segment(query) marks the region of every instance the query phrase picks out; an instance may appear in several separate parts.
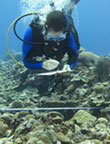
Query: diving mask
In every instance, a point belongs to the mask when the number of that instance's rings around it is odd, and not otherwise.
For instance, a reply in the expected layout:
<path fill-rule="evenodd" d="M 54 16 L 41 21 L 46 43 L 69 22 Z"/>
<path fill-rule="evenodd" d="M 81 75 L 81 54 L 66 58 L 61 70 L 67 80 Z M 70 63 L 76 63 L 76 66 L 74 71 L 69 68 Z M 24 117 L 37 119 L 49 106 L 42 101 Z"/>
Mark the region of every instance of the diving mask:
<path fill-rule="evenodd" d="M 49 41 L 62 41 L 66 39 L 66 33 L 61 33 L 63 32 L 56 34 L 54 34 L 50 32 L 48 32 L 46 36 L 46 40 Z"/>

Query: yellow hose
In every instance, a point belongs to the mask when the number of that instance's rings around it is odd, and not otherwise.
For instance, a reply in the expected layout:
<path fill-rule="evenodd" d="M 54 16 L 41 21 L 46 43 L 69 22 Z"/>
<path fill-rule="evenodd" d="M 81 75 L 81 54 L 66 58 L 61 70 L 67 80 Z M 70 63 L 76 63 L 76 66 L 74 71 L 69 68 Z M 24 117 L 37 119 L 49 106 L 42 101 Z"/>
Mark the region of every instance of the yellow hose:
<path fill-rule="evenodd" d="M 31 14 L 41 14 L 38 12 L 30 12 L 32 13 L 28 13 L 21 16 L 14 20 L 10 26 L 9 26 L 6 36 L 6 47 L 9 55 L 14 62 L 19 65 L 23 67 L 24 67 L 24 64 L 21 63 L 16 60 L 12 55 L 9 49 L 8 44 L 8 37 L 10 30 L 14 24 L 15 24 L 17 20 L 26 15 Z"/>

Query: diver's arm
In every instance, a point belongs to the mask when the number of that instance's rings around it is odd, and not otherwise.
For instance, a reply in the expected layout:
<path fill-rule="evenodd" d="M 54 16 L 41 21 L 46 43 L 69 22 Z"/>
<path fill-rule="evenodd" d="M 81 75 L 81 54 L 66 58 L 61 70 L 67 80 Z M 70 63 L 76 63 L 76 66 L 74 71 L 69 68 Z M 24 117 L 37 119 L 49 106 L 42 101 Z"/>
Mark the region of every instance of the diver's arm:
<path fill-rule="evenodd" d="M 25 42 L 23 42 L 23 62 L 26 67 L 32 69 L 42 69 L 40 68 L 47 70 L 52 70 L 56 68 L 59 64 L 59 62 L 55 60 L 51 59 L 43 61 L 45 62 L 39 61 L 37 61 L 36 58 L 36 52 L 34 48 L 31 46 L 33 45 Z M 32 31 L 31 27 L 29 27 L 26 32 L 24 36 L 24 40 L 32 42 Z"/>
<path fill-rule="evenodd" d="M 78 61 L 78 53 L 77 46 L 75 42 L 74 38 L 72 34 L 72 32 L 70 32 L 68 36 L 68 44 L 69 48 L 68 48 L 67 52 L 69 56 L 68 64 L 70 65 L 70 69 L 71 68 L 75 67 Z"/>
<path fill-rule="evenodd" d="M 38 62 L 40 61 L 33 60 L 34 50 L 32 48 L 32 44 L 24 42 L 23 43 L 22 50 L 23 58 L 23 62 L 26 67 L 32 69 L 38 69 L 42 68 L 42 61 Z M 30 26 L 25 33 L 24 38 L 25 41 L 28 41 L 32 42 L 32 29 Z"/>

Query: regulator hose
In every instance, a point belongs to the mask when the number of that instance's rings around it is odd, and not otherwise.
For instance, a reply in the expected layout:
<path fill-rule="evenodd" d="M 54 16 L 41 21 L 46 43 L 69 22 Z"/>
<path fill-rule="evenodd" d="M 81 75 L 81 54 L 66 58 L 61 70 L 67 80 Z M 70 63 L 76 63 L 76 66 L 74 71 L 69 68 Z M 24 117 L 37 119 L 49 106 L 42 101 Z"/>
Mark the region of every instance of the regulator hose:
<path fill-rule="evenodd" d="M 24 42 L 33 44 L 34 43 L 35 45 L 35 42 L 32 42 L 26 41 L 19 37 L 16 32 L 15 28 L 18 21 L 22 18 L 29 15 L 36 15 L 41 13 L 38 12 L 33 12 L 29 13 L 22 15 L 13 21 L 9 27 L 6 35 L 6 47 L 9 55 L 14 62 L 19 65 L 23 67 L 24 65 L 16 60 L 12 55 L 9 49 L 8 42 L 8 37 L 10 30 L 14 24 L 14 32 L 17 38 Z"/>

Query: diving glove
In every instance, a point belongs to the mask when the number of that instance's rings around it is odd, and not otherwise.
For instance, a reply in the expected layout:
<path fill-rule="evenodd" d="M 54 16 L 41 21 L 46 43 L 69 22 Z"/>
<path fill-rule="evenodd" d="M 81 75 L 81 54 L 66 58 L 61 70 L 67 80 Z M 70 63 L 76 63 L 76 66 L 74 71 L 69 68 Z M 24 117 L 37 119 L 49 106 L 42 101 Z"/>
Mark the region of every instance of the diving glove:
<path fill-rule="evenodd" d="M 52 70 L 58 67 L 59 63 L 58 61 L 53 59 L 49 59 L 49 60 L 44 61 L 42 67 L 47 70 Z"/>

